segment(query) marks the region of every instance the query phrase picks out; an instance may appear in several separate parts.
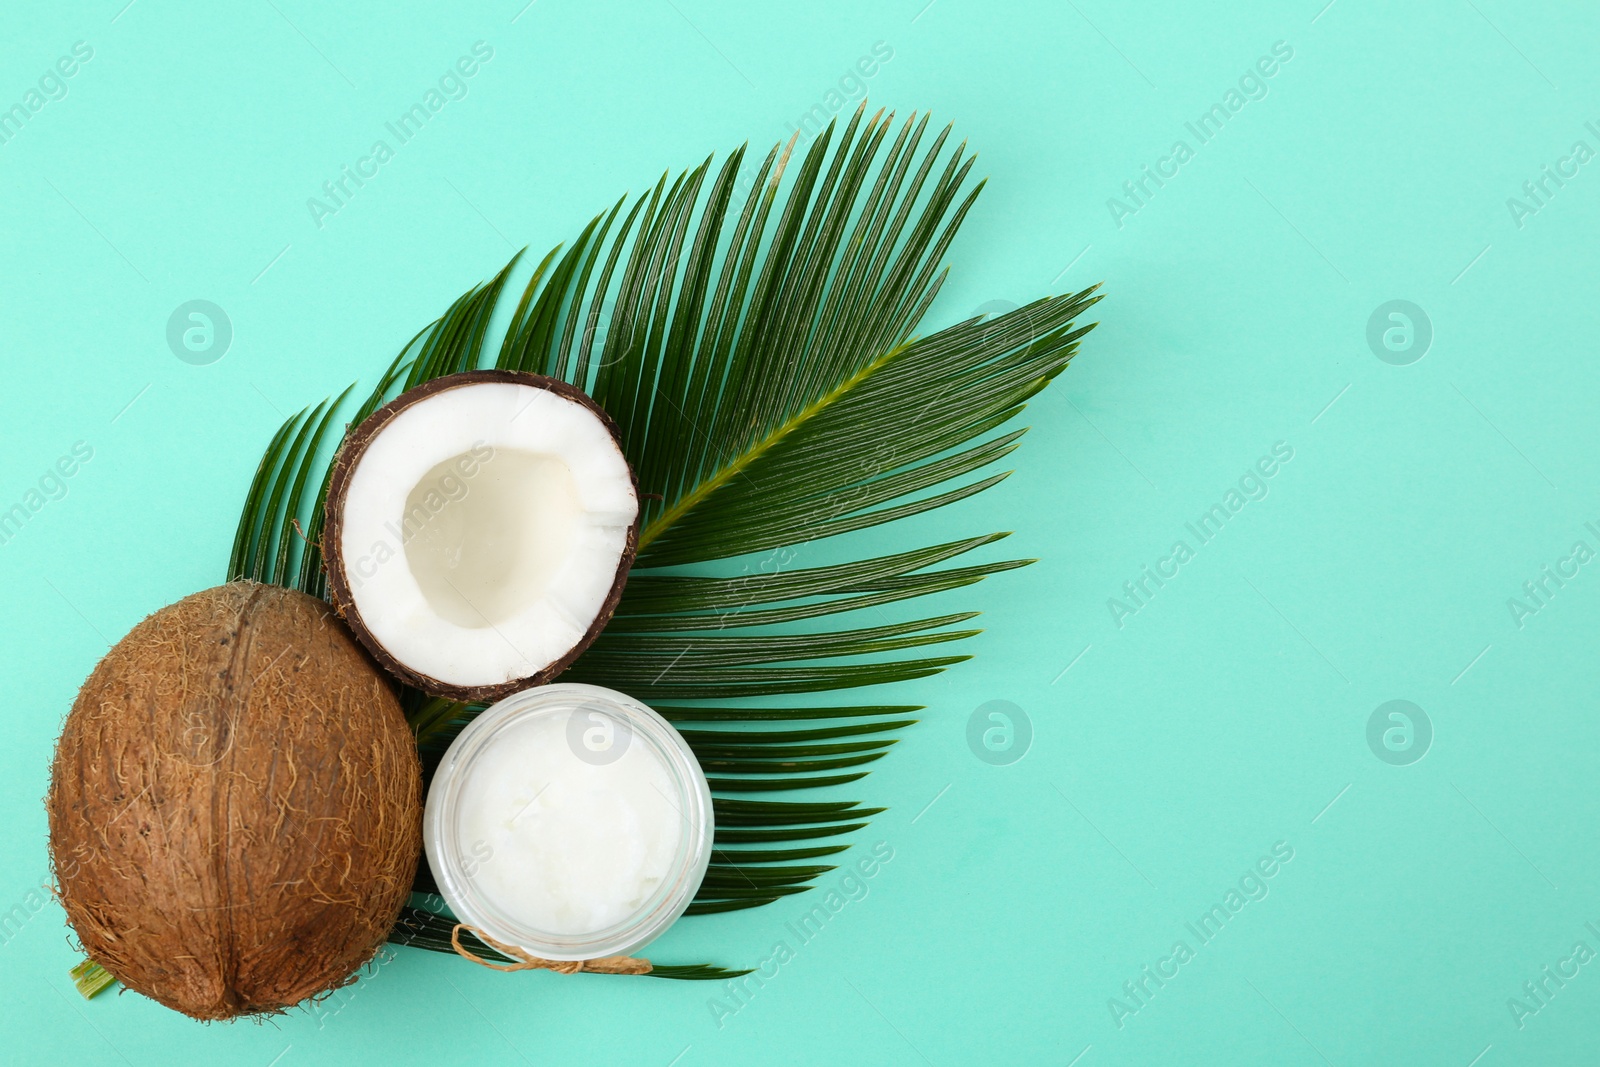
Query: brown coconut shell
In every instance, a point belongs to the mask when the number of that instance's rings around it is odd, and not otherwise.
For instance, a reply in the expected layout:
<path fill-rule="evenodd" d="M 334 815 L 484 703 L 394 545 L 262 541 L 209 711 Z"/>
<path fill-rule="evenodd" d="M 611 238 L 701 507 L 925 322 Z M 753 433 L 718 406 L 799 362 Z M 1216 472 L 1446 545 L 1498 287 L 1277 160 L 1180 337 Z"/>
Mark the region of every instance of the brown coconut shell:
<path fill-rule="evenodd" d="M 79 692 L 56 749 L 48 800 L 51 856 L 61 902 L 85 952 L 127 987 L 197 1019 L 212 1020 L 279 1011 L 350 980 L 384 942 L 410 892 L 421 848 L 421 775 L 416 749 L 394 691 L 326 603 L 292 590 L 241 581 L 195 594 L 144 619 L 103 658 Z"/>
<path fill-rule="evenodd" d="M 430 695 L 459 701 L 489 703 L 529 687 L 545 684 L 563 673 L 595 640 L 614 614 L 636 555 L 642 507 L 629 530 L 612 585 L 595 619 L 577 643 L 564 655 L 532 675 L 495 684 L 468 686 L 446 682 L 415 670 L 397 658 L 373 636 L 356 603 L 342 545 L 344 510 L 351 478 L 369 446 L 397 415 L 417 402 L 454 388 L 489 382 L 518 384 L 546 390 L 589 409 L 608 430 L 626 464 L 620 431 L 614 420 L 586 393 L 563 380 L 529 372 L 495 369 L 457 373 L 433 379 L 401 394 L 349 431 L 336 457 L 330 477 L 322 548 L 331 600 L 356 637 L 385 669 L 403 682 Z M 637 474 L 628 466 L 637 498 Z M 496 640 L 491 630 L 486 640 Z"/>

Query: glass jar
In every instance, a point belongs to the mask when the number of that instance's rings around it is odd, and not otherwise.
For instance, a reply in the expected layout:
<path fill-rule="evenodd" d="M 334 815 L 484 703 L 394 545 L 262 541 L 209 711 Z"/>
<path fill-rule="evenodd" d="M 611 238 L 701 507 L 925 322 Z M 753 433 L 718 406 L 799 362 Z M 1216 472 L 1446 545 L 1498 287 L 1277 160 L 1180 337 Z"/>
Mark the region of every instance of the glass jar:
<path fill-rule="evenodd" d="M 518 692 L 489 707 L 463 729 L 444 755 L 430 786 L 424 813 L 424 850 L 441 894 L 458 919 L 500 942 L 541 958 L 569 961 L 632 953 L 663 933 L 688 907 L 707 870 L 715 830 L 708 780 L 682 736 L 653 709 L 622 693 L 592 685 L 559 683 Z"/>

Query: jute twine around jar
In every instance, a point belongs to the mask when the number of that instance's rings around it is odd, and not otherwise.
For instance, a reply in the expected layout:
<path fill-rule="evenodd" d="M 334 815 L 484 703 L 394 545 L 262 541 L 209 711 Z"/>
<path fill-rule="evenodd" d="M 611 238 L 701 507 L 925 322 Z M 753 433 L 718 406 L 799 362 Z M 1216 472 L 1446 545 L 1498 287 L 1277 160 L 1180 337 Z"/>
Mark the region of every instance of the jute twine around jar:
<path fill-rule="evenodd" d="M 537 969 L 546 969 L 565 974 L 582 972 L 631 975 L 643 975 L 652 972 L 652 964 L 648 959 L 619 956 L 611 956 L 588 960 L 568 961 L 549 960 L 533 956 L 518 947 L 501 943 L 469 924 L 457 923 L 452 930 L 451 943 L 456 952 L 463 957 L 477 964 L 498 971 L 507 972 Z M 460 943 L 461 930 L 469 931 L 487 945 L 519 962 L 508 964 L 498 964 L 478 956 Z"/>

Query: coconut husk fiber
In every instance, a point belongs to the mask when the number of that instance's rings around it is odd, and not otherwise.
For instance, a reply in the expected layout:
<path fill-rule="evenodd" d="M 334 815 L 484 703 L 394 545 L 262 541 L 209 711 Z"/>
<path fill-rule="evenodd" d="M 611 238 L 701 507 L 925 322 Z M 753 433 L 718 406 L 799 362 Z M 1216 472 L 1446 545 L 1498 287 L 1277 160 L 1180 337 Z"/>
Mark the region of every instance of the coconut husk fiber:
<path fill-rule="evenodd" d="M 86 953 L 127 987 L 197 1019 L 214 1020 L 279 1011 L 350 980 L 383 943 L 409 893 L 421 848 L 420 769 L 415 746 L 392 687 L 326 603 L 292 590 L 239 581 L 190 596 L 146 618 L 104 657 L 81 689 L 57 744 L 48 799 L 51 856 L 60 900 Z"/>

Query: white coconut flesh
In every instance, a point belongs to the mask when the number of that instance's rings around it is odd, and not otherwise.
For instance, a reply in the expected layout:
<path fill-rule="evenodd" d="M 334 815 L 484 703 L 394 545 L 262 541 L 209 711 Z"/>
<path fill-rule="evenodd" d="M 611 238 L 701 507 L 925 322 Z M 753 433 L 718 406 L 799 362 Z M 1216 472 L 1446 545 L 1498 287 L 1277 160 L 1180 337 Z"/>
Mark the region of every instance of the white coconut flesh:
<path fill-rule="evenodd" d="M 479 382 L 439 391 L 404 408 L 371 439 L 350 477 L 342 508 L 341 552 L 352 601 L 366 630 L 397 662 L 422 675 L 457 686 L 493 685 L 528 677 L 556 662 L 585 638 L 612 591 L 639 506 L 629 468 L 610 430 L 591 409 L 549 390 L 515 383 Z"/>

